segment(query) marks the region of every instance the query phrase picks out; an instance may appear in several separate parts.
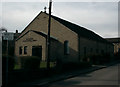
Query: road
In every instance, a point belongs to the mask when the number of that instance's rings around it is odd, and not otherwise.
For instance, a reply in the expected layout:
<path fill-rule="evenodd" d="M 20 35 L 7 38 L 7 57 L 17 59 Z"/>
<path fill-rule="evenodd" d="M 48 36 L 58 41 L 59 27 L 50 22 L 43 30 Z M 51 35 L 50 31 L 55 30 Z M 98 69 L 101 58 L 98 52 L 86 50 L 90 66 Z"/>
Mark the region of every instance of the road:
<path fill-rule="evenodd" d="M 49 85 L 48 87 L 75 87 L 80 86 L 81 87 L 82 85 L 118 85 L 119 81 L 118 83 L 118 77 L 119 77 L 118 73 L 119 67 L 120 64 L 116 64 L 116 65 L 108 67 L 109 68 L 104 68 L 90 73 L 81 75 L 76 77 L 61 81 L 56 82 Z M 111 86 L 113 87 L 115 86 Z"/>

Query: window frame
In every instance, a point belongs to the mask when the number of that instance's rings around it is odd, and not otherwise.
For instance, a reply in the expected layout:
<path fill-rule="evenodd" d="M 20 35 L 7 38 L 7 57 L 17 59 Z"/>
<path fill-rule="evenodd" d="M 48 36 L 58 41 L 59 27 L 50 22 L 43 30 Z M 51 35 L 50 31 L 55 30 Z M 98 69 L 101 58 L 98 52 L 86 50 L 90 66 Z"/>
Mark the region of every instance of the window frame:
<path fill-rule="evenodd" d="M 24 46 L 24 54 L 27 54 L 27 46 Z"/>

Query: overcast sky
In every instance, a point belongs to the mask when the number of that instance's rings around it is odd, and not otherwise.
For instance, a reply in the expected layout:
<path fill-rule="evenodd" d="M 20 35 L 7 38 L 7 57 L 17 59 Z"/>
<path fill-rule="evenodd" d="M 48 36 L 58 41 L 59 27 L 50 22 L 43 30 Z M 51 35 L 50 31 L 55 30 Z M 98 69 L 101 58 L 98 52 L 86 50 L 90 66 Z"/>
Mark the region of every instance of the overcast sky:
<path fill-rule="evenodd" d="M 94 0 L 87 2 L 78 1 L 74 2 L 67 2 L 69 1 L 63 2 L 55 2 L 54 0 L 52 7 L 52 15 L 54 15 L 69 21 L 78 25 L 86 28 L 93 31 L 101 36 L 105 38 L 112 37 L 117 37 L 118 35 L 118 2 L 113 2 L 113 0 L 110 2 L 94 2 Z M 4 27 L 9 30 L 7 31 L 14 32 L 15 32 L 16 28 L 20 32 L 35 18 L 40 11 L 44 11 L 44 7 L 47 6 L 48 8 L 48 0 L 45 2 L 24 2 L 15 2 L 15 0 L 11 0 L 11 2 L 8 2 L 4 0 L 0 3 L 1 9 L 0 19 L 2 19 L 2 21 L 0 21 L 1 25 L 1 27 Z M 70 0 L 73 1 L 75 0 Z M 47 11 L 48 13 L 48 10 Z"/>

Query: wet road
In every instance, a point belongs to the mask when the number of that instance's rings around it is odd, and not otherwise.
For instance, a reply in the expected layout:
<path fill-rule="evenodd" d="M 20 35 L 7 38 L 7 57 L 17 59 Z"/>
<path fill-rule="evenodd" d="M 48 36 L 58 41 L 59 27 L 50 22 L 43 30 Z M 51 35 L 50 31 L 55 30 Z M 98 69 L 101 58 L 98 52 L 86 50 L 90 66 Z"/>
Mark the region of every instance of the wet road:
<path fill-rule="evenodd" d="M 88 74 L 84 74 L 76 77 L 61 81 L 57 82 L 54 83 L 49 85 L 48 87 L 76 87 L 78 86 L 82 87 L 82 85 L 118 85 L 119 84 L 118 80 L 119 74 L 118 76 L 119 71 L 120 67 L 119 69 L 120 64 L 116 64 L 116 65 L 108 67 L 109 68 L 104 68 L 90 73 Z M 111 86 L 113 87 L 115 86 Z"/>

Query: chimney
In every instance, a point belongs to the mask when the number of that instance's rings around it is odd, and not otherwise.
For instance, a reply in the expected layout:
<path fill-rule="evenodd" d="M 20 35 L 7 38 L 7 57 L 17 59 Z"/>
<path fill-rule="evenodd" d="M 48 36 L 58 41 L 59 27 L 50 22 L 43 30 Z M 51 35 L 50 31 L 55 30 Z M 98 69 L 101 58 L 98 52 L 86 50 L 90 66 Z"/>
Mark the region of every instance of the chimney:
<path fill-rule="evenodd" d="M 18 33 L 18 30 L 16 30 L 16 33 Z"/>
<path fill-rule="evenodd" d="M 46 11 L 47 7 L 44 7 L 44 11 L 46 14 Z"/>

